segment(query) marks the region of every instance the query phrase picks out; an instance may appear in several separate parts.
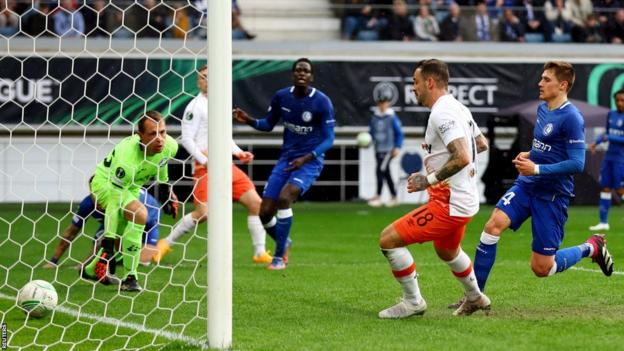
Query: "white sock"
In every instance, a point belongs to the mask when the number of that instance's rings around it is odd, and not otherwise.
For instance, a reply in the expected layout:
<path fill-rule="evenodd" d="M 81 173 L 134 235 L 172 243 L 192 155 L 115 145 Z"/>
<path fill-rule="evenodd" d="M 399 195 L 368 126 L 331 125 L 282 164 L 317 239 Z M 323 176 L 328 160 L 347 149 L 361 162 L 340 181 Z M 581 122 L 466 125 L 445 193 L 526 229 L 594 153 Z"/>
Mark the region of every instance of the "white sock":
<path fill-rule="evenodd" d="M 500 236 L 498 236 L 492 235 L 483 231 L 480 238 L 480 242 L 486 245 L 492 245 L 497 244 L 500 238 Z"/>
<path fill-rule="evenodd" d="M 165 239 L 168 244 L 172 245 L 177 239 L 190 230 L 195 226 L 195 222 L 192 217 L 191 212 L 182 218 L 175 226 L 169 235 Z"/>
<path fill-rule="evenodd" d="M 271 228 L 275 226 L 277 222 L 277 220 L 275 216 L 273 216 L 269 222 L 263 225 L 264 228 Z"/>
<path fill-rule="evenodd" d="M 459 254 L 452 261 L 445 261 L 455 276 L 460 282 L 463 285 L 466 297 L 471 301 L 473 301 L 480 297 L 482 293 L 479 288 L 477 282 L 472 266 L 472 262 L 466 253 L 461 248 Z"/>
<path fill-rule="evenodd" d="M 248 229 L 251 236 L 252 242 L 256 256 L 262 255 L 266 252 L 265 243 L 265 239 L 266 233 L 262 224 L 259 216 L 248 216 L 247 221 Z"/>
<path fill-rule="evenodd" d="M 557 272 L 557 265 L 556 261 L 554 261 L 550 271 L 549 270 L 548 276 L 552 276 L 556 274 Z"/>
<path fill-rule="evenodd" d="M 387 259 L 391 267 L 393 274 L 398 282 L 400 283 L 406 300 L 413 304 L 418 304 L 423 300 L 419 289 L 416 272 L 415 271 L 415 264 L 411 255 L 407 248 L 396 248 L 394 249 L 382 249 L 382 252 Z"/>

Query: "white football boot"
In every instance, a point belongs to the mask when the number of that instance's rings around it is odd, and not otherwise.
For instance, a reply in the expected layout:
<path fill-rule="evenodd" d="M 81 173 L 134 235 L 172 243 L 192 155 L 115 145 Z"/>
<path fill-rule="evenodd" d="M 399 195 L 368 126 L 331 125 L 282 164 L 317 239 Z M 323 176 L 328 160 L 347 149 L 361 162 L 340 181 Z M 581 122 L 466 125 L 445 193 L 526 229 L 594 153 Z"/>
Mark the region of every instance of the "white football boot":
<path fill-rule="evenodd" d="M 423 298 L 418 304 L 413 304 L 403 298 L 401 298 L 397 304 L 393 306 L 383 310 L 379 312 L 378 316 L 382 319 L 400 319 L 409 317 L 415 315 L 422 315 L 426 312 L 427 304 Z"/>

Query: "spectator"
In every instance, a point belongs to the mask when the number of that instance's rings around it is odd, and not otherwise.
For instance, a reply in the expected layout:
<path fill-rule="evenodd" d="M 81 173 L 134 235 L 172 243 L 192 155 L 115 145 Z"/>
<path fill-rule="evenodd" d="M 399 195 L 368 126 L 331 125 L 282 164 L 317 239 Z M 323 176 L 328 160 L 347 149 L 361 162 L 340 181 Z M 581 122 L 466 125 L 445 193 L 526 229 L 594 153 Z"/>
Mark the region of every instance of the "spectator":
<path fill-rule="evenodd" d="M 440 24 L 440 32 L 439 39 L 442 41 L 462 41 L 462 37 L 460 35 L 460 6 L 456 3 L 452 3 L 449 7 L 449 13 Z"/>
<path fill-rule="evenodd" d="M 0 36 L 10 37 L 18 32 L 19 28 L 19 16 L 16 11 L 16 0 L 0 0 Z"/>
<path fill-rule="evenodd" d="M 160 2 L 156 5 L 156 0 L 144 0 L 143 5 L 147 10 L 148 26 L 146 26 L 137 34 L 142 37 L 168 37 L 170 33 L 167 32 L 173 17 L 173 10 Z"/>
<path fill-rule="evenodd" d="M 565 6 L 569 9 L 570 15 L 569 19 L 573 26 L 584 27 L 587 16 L 593 13 L 593 6 L 590 0 L 566 0 Z"/>
<path fill-rule="evenodd" d="M 343 36 L 344 39 L 350 40 L 358 38 L 361 40 L 378 40 L 381 32 L 385 29 L 388 23 L 387 12 L 385 9 L 376 9 L 372 6 L 384 5 L 382 3 L 374 0 L 346 0 L 348 5 L 357 5 L 361 6 L 357 12 L 351 11 L 347 13 L 344 19 Z"/>
<path fill-rule="evenodd" d="M 575 42 L 596 43 L 600 43 L 604 42 L 604 36 L 602 28 L 598 20 L 596 15 L 590 13 L 587 18 L 583 27 L 579 27 L 578 31 L 573 31 L 572 40 Z"/>
<path fill-rule="evenodd" d="M 241 16 L 241 12 L 236 1 L 234 0 L 232 3 L 232 39 L 235 40 L 247 39 L 250 40 L 255 38 L 255 35 L 251 34 L 243 27 L 240 16 Z"/>
<path fill-rule="evenodd" d="M 569 8 L 565 5 L 564 0 L 550 0 L 545 3 L 544 7 L 545 11 L 545 15 L 550 24 L 552 29 L 552 33 L 558 35 L 569 33 L 571 28 L 570 19 L 571 16 Z"/>
<path fill-rule="evenodd" d="M 190 24 L 191 20 L 187 12 L 187 8 L 182 6 L 182 2 L 177 2 L 173 4 L 175 9 L 174 18 L 174 25 L 173 29 L 172 34 L 174 38 L 184 39 L 187 35 L 190 29 Z"/>
<path fill-rule="evenodd" d="M 512 10 L 508 8 L 503 11 L 503 15 L 500 21 L 499 26 L 500 35 L 500 40 L 504 42 L 524 42 L 524 29 L 519 19 L 514 15 Z"/>
<path fill-rule="evenodd" d="M 33 37 L 40 36 L 38 35 L 50 36 L 54 34 L 54 18 L 50 15 L 51 11 L 50 5 L 45 1 L 39 1 L 38 3 L 34 3 L 32 8 L 26 11 L 22 17 L 22 32 Z"/>
<path fill-rule="evenodd" d="M 606 32 L 607 34 L 607 39 L 609 43 L 620 44 L 624 43 L 624 9 L 618 9 L 615 14 L 613 20 L 608 24 Z"/>
<path fill-rule="evenodd" d="M 597 14 L 600 24 L 605 28 L 611 20 L 612 21 L 617 10 L 618 9 L 624 7 L 624 4 L 619 0 L 595 0 L 594 4 L 595 14 Z"/>
<path fill-rule="evenodd" d="M 85 31 L 85 26 L 84 19 L 81 13 L 75 10 L 74 4 L 72 0 L 60 0 L 60 6 L 53 12 L 54 24 L 54 32 L 61 37 L 76 37 L 84 35 Z"/>
<path fill-rule="evenodd" d="M 488 9 L 488 13 L 490 17 L 494 23 L 498 23 L 499 19 L 502 19 L 504 10 L 505 8 L 512 7 L 516 5 L 515 0 L 486 0 L 486 6 Z"/>
<path fill-rule="evenodd" d="M 405 0 L 395 0 L 393 6 L 393 13 L 389 20 L 384 37 L 389 40 L 408 41 L 412 40 L 415 36 L 413 25 L 409 17 L 407 6 Z"/>
<path fill-rule="evenodd" d="M 111 31 L 113 38 L 123 39 L 127 39 L 135 37 L 135 34 L 131 32 L 129 28 L 124 25 L 124 12 L 118 9 L 113 8 L 109 8 L 110 12 L 108 19 L 107 29 Z"/>
<path fill-rule="evenodd" d="M 207 4 L 205 0 L 195 0 L 193 3 L 193 7 L 195 10 L 193 11 L 194 17 L 191 17 L 194 24 L 196 28 L 194 32 L 195 37 L 206 38 L 207 34 Z"/>
<path fill-rule="evenodd" d="M 142 5 L 137 2 L 128 7 L 123 15 L 124 24 L 139 37 L 148 38 L 164 38 L 170 36 L 169 30 L 173 15 L 173 10 L 164 4 L 159 2 L 158 5 L 155 0 L 143 0 Z"/>
<path fill-rule="evenodd" d="M 551 30 L 544 14 L 543 8 L 544 4 L 543 0 L 523 0 L 523 11 L 520 12 L 520 20 L 524 27 L 525 33 L 538 33 L 543 35 L 545 42 L 549 42 L 552 40 L 551 35 Z"/>
<path fill-rule="evenodd" d="M 95 0 L 88 6 L 84 6 L 81 8 L 81 12 L 84 19 L 85 27 L 85 34 L 91 37 L 109 37 L 111 31 L 108 28 L 110 12 L 105 9 L 106 4 L 104 0 Z"/>
<path fill-rule="evenodd" d="M 489 15 L 485 1 L 480 1 L 476 7 L 475 15 L 469 17 L 460 27 L 460 31 L 462 38 L 466 41 L 479 41 L 486 42 L 498 40 L 498 34 L 497 25 Z"/>
<path fill-rule="evenodd" d="M 419 9 L 419 14 L 414 20 L 414 31 L 418 39 L 422 41 L 437 41 L 437 37 L 440 31 L 436 18 L 430 14 L 428 6 L 421 5 Z"/>

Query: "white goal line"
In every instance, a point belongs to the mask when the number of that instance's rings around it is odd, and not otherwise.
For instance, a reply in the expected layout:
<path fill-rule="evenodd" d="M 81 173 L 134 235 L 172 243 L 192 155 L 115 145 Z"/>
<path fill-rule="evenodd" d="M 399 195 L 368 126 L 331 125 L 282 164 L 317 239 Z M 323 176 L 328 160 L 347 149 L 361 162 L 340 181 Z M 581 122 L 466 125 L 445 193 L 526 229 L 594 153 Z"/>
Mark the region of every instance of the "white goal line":
<path fill-rule="evenodd" d="M 91 320 L 95 322 L 102 323 L 123 328 L 135 330 L 135 331 L 150 334 L 167 339 L 171 341 L 180 341 L 192 346 L 199 347 L 203 349 L 207 349 L 206 343 L 200 340 L 174 332 L 160 330 L 146 327 L 136 323 L 132 323 L 109 317 L 105 317 L 89 313 L 82 312 L 61 306 L 58 306 L 54 309 L 56 313 L 60 313 L 69 315 L 78 318 L 82 318 Z M 15 300 L 15 297 L 4 294 L 0 292 L 0 298 L 7 300 Z"/>
<path fill-rule="evenodd" d="M 583 268 L 585 267 L 572 267 L 569 269 L 574 270 L 588 272 L 599 273 L 603 274 L 602 270 Z M 616 275 L 624 275 L 624 272 L 620 271 L 615 271 L 611 274 Z"/>

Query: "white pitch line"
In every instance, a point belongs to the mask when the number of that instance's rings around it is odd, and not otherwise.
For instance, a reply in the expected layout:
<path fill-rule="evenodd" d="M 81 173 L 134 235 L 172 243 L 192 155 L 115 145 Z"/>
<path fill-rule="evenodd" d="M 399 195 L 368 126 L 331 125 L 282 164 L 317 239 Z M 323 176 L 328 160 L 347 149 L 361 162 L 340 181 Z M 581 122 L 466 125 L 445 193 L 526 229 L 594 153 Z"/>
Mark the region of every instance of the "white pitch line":
<path fill-rule="evenodd" d="M 590 269 L 585 268 L 581 267 L 572 267 L 569 269 L 575 270 L 588 272 L 599 273 L 603 274 L 602 270 Z M 616 275 L 624 275 L 624 272 L 619 271 L 615 271 L 611 274 Z"/>
<path fill-rule="evenodd" d="M 173 341 L 180 341 L 193 346 L 199 347 L 203 349 L 208 349 L 205 343 L 197 339 L 177 333 L 150 328 L 144 326 L 139 324 L 122 321 L 114 318 L 101 316 L 89 313 L 79 312 L 79 311 L 61 306 L 58 306 L 54 309 L 56 313 L 63 313 L 78 318 L 90 319 L 96 322 L 134 330 L 140 332 L 147 333 Z M 7 300 L 15 300 L 15 297 L 10 296 L 0 293 L 0 298 Z"/>

